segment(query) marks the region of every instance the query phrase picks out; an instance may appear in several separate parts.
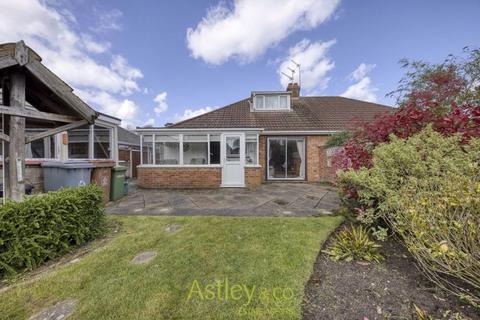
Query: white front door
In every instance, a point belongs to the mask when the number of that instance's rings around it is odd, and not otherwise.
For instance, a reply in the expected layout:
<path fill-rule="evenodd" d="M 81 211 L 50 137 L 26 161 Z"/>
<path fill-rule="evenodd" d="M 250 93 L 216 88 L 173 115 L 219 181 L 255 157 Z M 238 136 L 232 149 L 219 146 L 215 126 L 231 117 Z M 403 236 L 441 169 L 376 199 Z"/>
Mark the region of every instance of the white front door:
<path fill-rule="evenodd" d="M 245 187 L 244 178 L 244 166 L 245 152 L 244 148 L 245 144 L 245 138 L 244 133 L 227 133 L 222 135 L 222 162 L 223 166 L 222 173 L 222 187 Z"/>

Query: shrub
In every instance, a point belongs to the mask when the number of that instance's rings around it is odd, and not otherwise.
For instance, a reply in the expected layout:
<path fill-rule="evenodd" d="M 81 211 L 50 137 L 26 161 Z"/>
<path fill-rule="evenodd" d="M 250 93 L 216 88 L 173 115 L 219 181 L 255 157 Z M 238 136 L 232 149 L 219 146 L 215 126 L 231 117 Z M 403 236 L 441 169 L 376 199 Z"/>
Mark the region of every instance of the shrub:
<path fill-rule="evenodd" d="M 350 261 L 357 259 L 368 261 L 381 261 L 382 257 L 378 251 L 379 245 L 370 239 L 367 229 L 360 225 L 361 226 L 352 226 L 339 232 L 335 237 L 330 247 L 323 251 L 326 253 L 335 261 L 343 260 Z"/>
<path fill-rule="evenodd" d="M 425 274 L 430 280 L 474 305 L 480 306 L 480 180 L 478 175 L 475 180 L 470 177 L 447 173 L 445 177 L 438 178 L 414 180 L 400 190 L 399 194 L 390 200 L 392 209 L 390 213 L 386 216 L 391 227 L 399 234 Z"/>
<path fill-rule="evenodd" d="M 344 145 L 346 141 L 351 138 L 351 132 L 349 131 L 341 131 L 341 132 L 331 135 L 325 144 L 324 148 L 327 148 L 336 147 Z"/>
<path fill-rule="evenodd" d="M 401 236 L 407 248 L 414 256 L 420 267 L 429 278 L 444 288 L 474 304 L 480 304 L 479 294 L 470 290 L 480 290 L 480 139 L 472 138 L 468 144 L 462 144 L 462 136 L 457 135 L 445 137 L 428 127 L 420 133 L 404 141 L 393 136 L 391 144 L 382 144 L 373 151 L 372 168 L 340 173 L 340 183 L 348 190 L 354 189 L 360 206 L 359 219 L 365 223 L 372 224 L 380 219 L 386 222 L 394 232 Z"/>
<path fill-rule="evenodd" d="M 72 247 L 77 246 L 95 238 L 104 231 L 105 224 L 102 197 L 102 190 L 95 184 L 82 187 L 62 190 L 30 197 L 21 202 L 9 202 L 5 205 L 0 207 L 0 276 L 7 274 L 12 274 L 18 271 L 33 269 L 43 262 L 68 252 Z"/>
<path fill-rule="evenodd" d="M 467 104 L 458 106 L 454 103 L 450 106 L 446 107 L 430 101 L 428 105 L 419 106 L 412 103 L 402 106 L 394 111 L 378 116 L 374 120 L 359 127 L 345 144 L 341 152 L 336 153 L 333 159 L 334 168 L 345 170 L 352 169 L 357 170 L 363 167 L 370 167 L 373 165 L 372 161 L 373 151 L 378 145 L 391 142 L 394 137 L 402 138 L 404 139 L 412 136 L 423 130 L 426 126 L 431 125 L 434 130 L 441 133 L 446 136 L 452 135 L 459 132 L 463 137 L 462 142 L 466 142 L 473 137 L 480 137 L 480 105 L 471 105 Z"/>
<path fill-rule="evenodd" d="M 392 136 L 392 143 L 379 145 L 373 152 L 373 166 L 369 168 L 362 168 L 356 171 L 352 170 L 338 172 L 340 188 L 347 191 L 346 197 L 350 196 L 347 192 L 354 190 L 357 201 L 357 206 L 366 210 L 360 210 L 360 216 L 369 222 L 373 222 L 377 217 L 383 218 L 390 208 L 388 200 L 397 195 L 402 187 L 409 184 L 411 180 L 428 179 L 435 177 L 444 177 L 452 174 L 474 178 L 472 170 L 478 170 L 478 159 L 480 159 L 480 139 L 474 139 L 468 144 L 461 144 L 462 137 L 458 135 L 445 137 L 435 131 L 429 126 L 420 133 L 408 139 L 402 139 Z"/>
<path fill-rule="evenodd" d="M 473 137 L 480 137 L 480 48 L 465 48 L 466 57 L 457 57 L 451 56 L 442 63 L 438 64 L 431 64 L 420 61 L 409 61 L 404 59 L 400 62 L 407 70 L 405 77 L 400 80 L 398 89 L 389 94 L 393 97 L 396 96 L 399 107 L 390 112 L 379 116 L 371 122 L 356 126 L 357 130 L 353 130 L 352 137 L 345 142 L 343 150 L 334 156 L 333 161 L 335 168 L 344 170 L 352 168 L 356 170 L 362 167 L 371 167 L 372 152 L 377 145 L 390 142 L 391 135 L 403 138 L 407 138 L 417 133 L 430 124 L 437 131 L 447 136 L 457 133 L 462 134 L 464 142 Z"/>

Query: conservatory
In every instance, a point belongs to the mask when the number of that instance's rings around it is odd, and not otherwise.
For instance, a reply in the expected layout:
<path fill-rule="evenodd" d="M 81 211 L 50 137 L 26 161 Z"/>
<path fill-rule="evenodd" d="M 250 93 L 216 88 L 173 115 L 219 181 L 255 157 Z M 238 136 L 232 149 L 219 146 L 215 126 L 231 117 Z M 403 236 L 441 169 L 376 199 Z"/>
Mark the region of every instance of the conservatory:
<path fill-rule="evenodd" d="M 177 130 L 170 128 L 143 128 L 137 130 L 141 137 L 141 164 L 138 168 L 139 185 L 147 187 L 242 187 L 255 185 L 261 183 L 261 167 L 259 163 L 259 136 L 261 129 L 252 128 L 244 129 L 189 130 L 187 129 Z"/>

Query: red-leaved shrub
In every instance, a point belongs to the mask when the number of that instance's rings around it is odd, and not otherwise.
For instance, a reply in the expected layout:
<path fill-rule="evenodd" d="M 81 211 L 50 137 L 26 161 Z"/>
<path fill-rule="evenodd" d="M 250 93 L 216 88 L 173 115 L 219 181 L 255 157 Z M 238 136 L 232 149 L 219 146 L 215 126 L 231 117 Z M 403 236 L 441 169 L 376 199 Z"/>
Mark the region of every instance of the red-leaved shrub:
<path fill-rule="evenodd" d="M 454 101 L 448 108 L 433 102 L 428 102 L 429 105 L 419 106 L 411 102 L 389 113 L 380 115 L 371 122 L 363 125 L 354 131 L 352 137 L 345 144 L 343 149 L 334 155 L 333 162 L 336 169 L 346 170 L 351 169 L 357 170 L 362 167 L 371 167 L 372 150 L 379 144 L 388 142 L 391 134 L 401 138 L 407 138 L 422 130 L 426 125 L 431 123 L 435 131 L 448 135 L 459 133 L 463 135 L 463 142 L 467 142 L 472 137 L 480 137 L 480 105 L 465 104 L 458 106 Z"/>

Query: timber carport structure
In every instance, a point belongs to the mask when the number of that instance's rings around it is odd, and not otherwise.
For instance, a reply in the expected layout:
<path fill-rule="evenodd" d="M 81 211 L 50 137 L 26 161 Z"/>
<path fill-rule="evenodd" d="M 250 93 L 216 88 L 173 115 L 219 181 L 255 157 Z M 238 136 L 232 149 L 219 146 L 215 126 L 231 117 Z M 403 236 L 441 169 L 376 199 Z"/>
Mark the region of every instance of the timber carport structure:
<path fill-rule="evenodd" d="M 0 83 L 2 96 L 0 110 L 2 117 L 2 127 L 0 133 L 0 138 L 3 142 L 3 167 L 5 171 L 4 197 L 19 201 L 23 199 L 25 184 L 25 145 L 33 141 L 88 124 L 92 124 L 99 114 L 73 93 L 73 89 L 42 64 L 40 56 L 21 41 L 16 43 L 0 44 Z M 45 130 L 31 135 L 26 135 L 25 128 L 39 128 Z"/>

